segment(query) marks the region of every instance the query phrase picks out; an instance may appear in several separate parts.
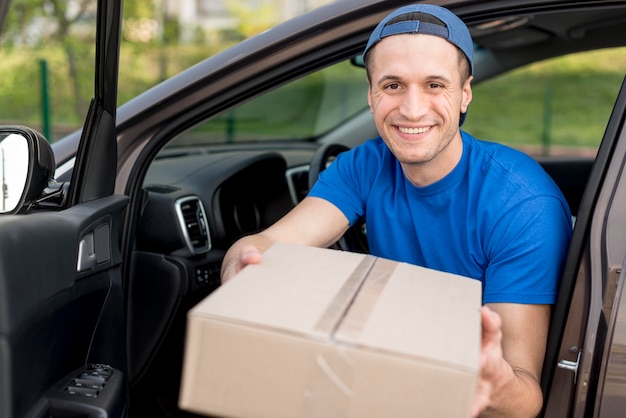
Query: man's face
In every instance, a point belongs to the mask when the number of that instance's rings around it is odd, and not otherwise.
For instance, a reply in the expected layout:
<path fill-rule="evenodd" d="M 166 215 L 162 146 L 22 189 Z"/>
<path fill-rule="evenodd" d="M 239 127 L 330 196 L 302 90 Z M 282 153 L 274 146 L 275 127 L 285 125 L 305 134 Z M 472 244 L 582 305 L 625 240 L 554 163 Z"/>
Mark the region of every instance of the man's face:
<path fill-rule="evenodd" d="M 370 85 L 368 100 L 378 131 L 387 145 L 404 167 L 427 164 L 445 175 L 457 164 L 462 152 L 462 143 L 459 131 L 459 114 L 466 111 L 472 96 L 470 78 L 462 85 L 458 49 L 445 40 L 435 36 L 419 34 L 402 34 L 384 38 L 371 50 L 368 63 L 369 67 Z"/>

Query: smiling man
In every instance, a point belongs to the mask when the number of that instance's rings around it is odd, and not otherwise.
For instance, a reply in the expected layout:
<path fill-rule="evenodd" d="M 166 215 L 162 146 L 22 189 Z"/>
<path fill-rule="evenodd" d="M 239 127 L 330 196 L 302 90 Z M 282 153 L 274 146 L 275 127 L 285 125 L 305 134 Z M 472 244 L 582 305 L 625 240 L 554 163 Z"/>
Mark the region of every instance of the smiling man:
<path fill-rule="evenodd" d="M 556 301 L 557 283 L 571 233 L 571 220 L 568 206 L 558 188 L 535 161 L 524 154 L 501 145 L 478 140 L 460 129 L 472 99 L 473 43 L 466 25 L 451 12 L 438 6 L 420 4 L 399 9 L 387 16 L 374 30 L 364 52 L 369 87 L 368 102 L 380 136 L 344 153 L 323 173 L 307 198 L 276 224 L 261 233 L 243 238 L 232 246 L 224 260 L 221 278 L 226 281 L 248 264 L 261 262 L 263 251 L 277 241 L 325 247 L 337 241 L 350 226 L 362 218 L 366 220 L 369 249 L 374 255 L 457 274 L 481 281 L 483 289 L 481 371 L 473 412 L 474 416 L 532 417 L 538 414 L 543 403 L 539 385 L 552 304 Z"/>

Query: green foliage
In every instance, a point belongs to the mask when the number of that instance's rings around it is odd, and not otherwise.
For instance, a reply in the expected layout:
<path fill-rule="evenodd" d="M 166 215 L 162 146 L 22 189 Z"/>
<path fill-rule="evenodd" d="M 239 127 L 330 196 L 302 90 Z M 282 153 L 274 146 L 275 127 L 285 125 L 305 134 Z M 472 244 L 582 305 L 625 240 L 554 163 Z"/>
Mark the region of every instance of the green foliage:
<path fill-rule="evenodd" d="M 157 4 L 160 4 L 154 1 L 148 0 L 133 0 L 131 1 L 124 1 L 123 6 L 123 15 L 124 19 L 132 19 L 151 18 L 157 15 L 158 9 Z"/>
<path fill-rule="evenodd" d="M 0 55 L 3 65 L 0 69 L 0 123 L 23 123 L 37 128 L 41 118 L 41 87 L 42 83 L 41 60 L 47 63 L 51 116 L 54 126 L 53 140 L 81 126 L 93 91 L 95 8 L 96 0 L 77 0 L 70 9 L 64 0 L 13 0 L 0 40 Z M 123 103 L 154 85 L 255 32 L 267 29 L 277 21 L 264 18 L 269 12 L 277 9 L 264 6 L 252 10 L 241 7 L 244 3 L 229 3 L 239 15 L 240 29 L 208 34 L 199 29 L 193 31 L 191 43 L 178 45 L 181 28 L 175 17 L 167 14 L 162 1 L 148 0 L 124 1 L 120 81 L 119 82 L 118 103 Z M 251 28 L 248 21 L 256 22 Z"/>
<path fill-rule="evenodd" d="M 473 87 L 474 96 L 464 128 L 478 137 L 536 149 L 548 141 L 552 147 L 571 146 L 596 148 L 601 139 L 626 68 L 626 48 L 573 55 L 529 66 Z M 53 140 L 81 126 L 93 91 L 93 28 L 95 0 L 77 0 L 78 9 L 66 10 L 66 2 L 59 0 L 14 0 L 0 40 L 0 123 L 21 123 L 40 129 L 41 113 L 42 59 L 47 65 Z M 245 0 L 233 0 L 226 4 L 238 23 L 233 29 L 206 32 L 198 28 L 186 45 L 177 43 L 181 29 L 175 19 L 166 16 L 162 2 L 151 0 L 125 1 L 118 103 L 124 103 L 152 86 L 233 44 L 276 24 L 280 18 L 274 0 L 259 1 L 252 9 Z M 321 75 L 268 95 L 273 110 L 260 123 L 251 119 L 238 127 L 244 131 L 273 136 L 294 128 L 287 120 L 300 120 L 296 135 L 316 134 L 323 128 L 314 112 L 322 99 L 310 93 L 324 88 L 339 95 L 335 102 L 360 101 L 366 106 L 365 91 L 360 95 L 361 85 L 333 76 L 323 79 Z M 245 122 L 247 114 L 254 115 L 269 108 L 268 101 L 253 102 L 237 110 Z M 215 120 L 223 127 L 205 128 L 222 134 L 229 125 L 228 114 Z M 349 103 L 350 110 L 356 108 L 357 103 Z M 302 97 L 310 97 L 312 101 L 302 101 Z"/>
<path fill-rule="evenodd" d="M 24 42 L 31 44 L 36 39 L 23 29 L 29 27 L 35 18 L 42 16 L 45 12 L 44 4 L 46 0 L 22 0 L 12 2 L 8 13 L 5 19 L 1 37 L 3 49 L 14 47 L 15 43 Z"/>
<path fill-rule="evenodd" d="M 552 147 L 564 146 L 597 147 L 604 131 L 626 67 L 626 54 L 624 48 L 575 55 L 532 65 L 474 87 L 474 97 L 464 129 L 478 137 L 519 146 L 541 147 L 547 131 Z M 67 60 L 60 46 L 55 48 L 23 48 L 0 52 L 0 59 L 3 64 L 0 70 L 0 123 L 22 123 L 38 128 L 41 119 L 40 60 L 45 59 L 48 63 L 52 119 L 54 123 L 54 140 L 80 126 L 83 121 L 75 113 L 73 92 L 69 87 Z M 121 68 L 118 102 L 124 103 L 159 82 L 162 78 L 171 76 L 217 52 L 220 47 L 205 45 L 165 46 L 125 42 L 120 58 Z M 87 103 L 92 94 L 92 57 L 86 49 L 80 55 L 82 61 L 80 85 Z M 278 109 L 272 114 L 284 118 L 306 109 L 287 96 L 270 101 L 285 105 L 286 111 Z M 547 92 L 551 92 L 550 119 L 546 127 Z M 311 89 L 316 87 L 299 83 L 291 89 Z M 255 114 L 253 103 L 241 111 Z M 272 120 L 274 131 L 281 120 Z M 365 92 L 357 98 L 365 104 Z M 260 128 L 257 123 L 254 128 L 260 134 Z M 341 91 L 339 85 L 332 91 Z"/>
<path fill-rule="evenodd" d="M 240 0 L 231 0 L 226 3 L 231 15 L 235 16 L 237 20 L 236 31 L 244 37 L 242 38 L 247 38 L 257 34 L 277 24 L 280 19 L 279 13 L 280 9 L 276 1 L 266 0 L 258 2 L 253 7 L 248 1 Z"/>
<path fill-rule="evenodd" d="M 577 54 L 531 65 L 473 87 L 474 98 L 470 106 L 464 129 L 478 137 L 522 147 L 530 145 L 532 153 L 547 141 L 551 147 L 588 147 L 595 150 L 601 140 L 626 70 L 626 48 Z"/>
<path fill-rule="evenodd" d="M 235 109 L 219 116 L 201 125 L 174 140 L 173 146 L 204 144 L 209 143 L 253 142 L 269 140 L 309 140 L 326 133 L 367 108 L 367 85 L 364 70 L 344 61 L 280 87 L 239 106 Z"/>

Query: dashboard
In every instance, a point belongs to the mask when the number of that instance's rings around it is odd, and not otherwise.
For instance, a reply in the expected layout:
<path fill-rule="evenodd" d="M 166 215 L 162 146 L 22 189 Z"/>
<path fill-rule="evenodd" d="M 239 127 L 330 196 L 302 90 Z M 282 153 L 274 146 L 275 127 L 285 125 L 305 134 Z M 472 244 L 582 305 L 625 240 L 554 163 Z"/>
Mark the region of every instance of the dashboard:
<path fill-rule="evenodd" d="M 145 198 L 137 239 L 138 249 L 185 256 L 197 255 L 214 249 L 226 250 L 235 240 L 244 235 L 260 231 L 273 223 L 290 210 L 294 204 L 288 183 L 286 162 L 282 155 L 276 152 L 239 151 L 210 154 L 171 156 L 155 160 L 151 166 L 144 182 Z M 206 240 L 202 240 L 198 234 L 206 236 Z"/>
<path fill-rule="evenodd" d="M 166 353 L 173 358 L 180 358 L 181 352 L 170 353 L 181 349 L 186 313 L 188 309 L 219 287 L 221 264 L 225 253 L 232 243 L 242 236 L 263 230 L 287 213 L 308 191 L 308 165 L 315 151 L 312 147 L 275 150 L 265 148 L 244 150 L 239 147 L 236 151 L 229 149 L 164 150 L 152 163 L 143 182 L 143 199 L 140 217 L 137 224 L 132 254 L 129 290 L 129 344 L 129 366 L 131 379 L 140 379 L 158 353 Z M 163 361 L 161 367 L 170 367 L 170 361 Z"/>

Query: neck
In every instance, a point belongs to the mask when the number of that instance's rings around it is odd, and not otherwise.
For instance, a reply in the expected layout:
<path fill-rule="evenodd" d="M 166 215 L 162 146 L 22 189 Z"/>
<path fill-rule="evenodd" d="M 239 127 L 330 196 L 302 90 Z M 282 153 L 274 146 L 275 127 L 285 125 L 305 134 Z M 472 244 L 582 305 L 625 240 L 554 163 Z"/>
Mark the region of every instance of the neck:
<path fill-rule="evenodd" d="M 432 159 L 428 161 L 419 163 L 401 163 L 404 174 L 411 183 L 417 187 L 424 187 L 432 184 L 440 180 L 450 173 L 457 165 L 461 159 L 463 152 L 463 143 L 461 135 L 459 131 L 448 145 Z"/>

